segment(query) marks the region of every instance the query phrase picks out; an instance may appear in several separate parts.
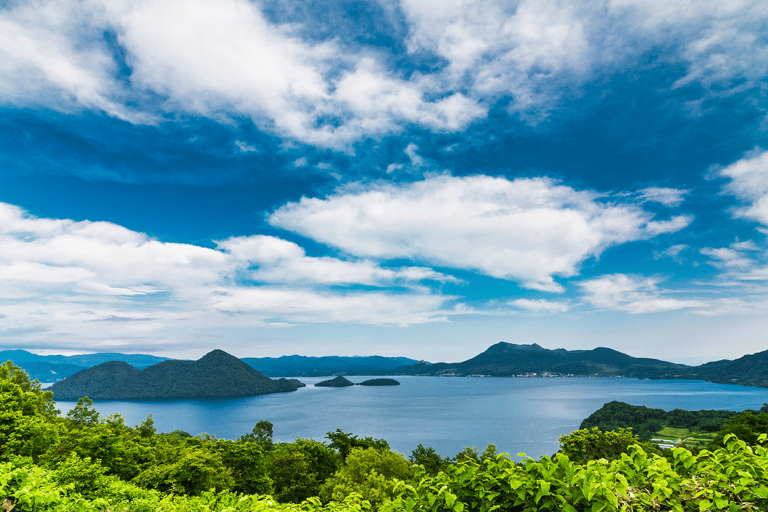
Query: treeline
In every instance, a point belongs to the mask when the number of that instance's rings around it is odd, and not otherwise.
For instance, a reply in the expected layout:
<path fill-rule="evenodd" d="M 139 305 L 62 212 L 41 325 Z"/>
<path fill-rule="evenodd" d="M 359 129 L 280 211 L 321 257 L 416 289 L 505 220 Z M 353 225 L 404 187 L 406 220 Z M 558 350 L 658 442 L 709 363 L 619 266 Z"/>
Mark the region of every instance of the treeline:
<path fill-rule="evenodd" d="M 715 437 L 714 446 L 722 446 L 722 440 L 726 433 L 740 433 L 740 438 L 745 438 L 750 423 L 754 423 L 759 432 L 762 414 L 768 420 L 768 403 L 758 411 L 748 410 L 740 413 L 722 410 L 706 410 L 692 411 L 677 409 L 670 411 L 632 405 L 617 401 L 613 401 L 606 404 L 583 421 L 580 426 L 581 429 L 590 429 L 596 427 L 602 431 L 616 431 L 629 428 L 642 441 L 648 441 L 664 427 L 678 428 L 707 433 L 721 433 Z M 747 437 L 753 441 L 757 436 L 751 432 Z"/>
<path fill-rule="evenodd" d="M 156 433 L 151 416 L 135 427 L 127 426 L 118 414 L 103 419 L 84 398 L 63 418 L 56 409 L 50 393 L 9 362 L 0 365 L 0 493 L 16 495 L 23 510 L 32 511 L 204 511 L 370 511 L 487 511 L 498 509 L 514 511 L 563 510 L 567 512 L 629 510 L 708 510 L 768 510 L 768 451 L 760 445 L 767 436 L 755 438 L 751 445 L 734 437 L 723 436 L 724 447 L 695 455 L 683 448 L 661 453 L 629 431 L 609 432 L 582 429 L 561 438 L 562 451 L 554 456 L 516 463 L 490 445 L 483 453 L 471 447 L 451 458 L 442 458 L 433 449 L 420 445 L 407 458 L 391 450 L 385 439 L 361 438 L 338 430 L 327 434 L 325 442 L 299 439 L 291 443 L 273 443 L 271 422 L 262 421 L 238 440 L 224 440 L 205 435 L 192 436 L 185 432 Z"/>

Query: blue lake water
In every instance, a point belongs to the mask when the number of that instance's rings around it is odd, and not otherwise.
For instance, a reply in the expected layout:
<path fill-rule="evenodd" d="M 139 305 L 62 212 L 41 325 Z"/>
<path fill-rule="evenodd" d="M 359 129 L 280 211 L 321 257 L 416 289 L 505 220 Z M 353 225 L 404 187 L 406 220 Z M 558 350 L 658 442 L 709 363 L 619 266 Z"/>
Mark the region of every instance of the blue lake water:
<path fill-rule="evenodd" d="M 329 378 L 300 378 L 308 386 L 293 392 L 243 398 L 221 399 L 143 401 L 136 402 L 102 401 L 94 404 L 103 417 L 117 412 L 126 418 L 126 424 L 135 425 L 152 413 L 158 432 L 182 430 L 194 435 L 204 432 L 220 438 L 235 439 L 250 431 L 259 419 L 273 422 L 275 441 L 289 442 L 299 437 L 322 440 L 327 432 L 338 429 L 358 435 L 386 439 L 392 448 L 407 455 L 420 443 L 434 448 L 442 455 L 454 455 L 469 445 L 482 449 L 489 443 L 495 443 L 499 451 L 515 455 L 520 452 L 535 457 L 554 454 L 560 446 L 557 438 L 578 428 L 582 420 L 606 403 L 614 400 L 668 410 L 727 409 L 737 411 L 759 408 L 768 401 L 768 389 L 692 381 L 583 378 L 473 378 L 397 377 L 401 386 L 329 388 L 313 387 L 315 383 Z M 57 406 L 65 415 L 75 402 L 58 402 Z M 347 377 L 353 382 L 360 382 L 370 377 Z"/>

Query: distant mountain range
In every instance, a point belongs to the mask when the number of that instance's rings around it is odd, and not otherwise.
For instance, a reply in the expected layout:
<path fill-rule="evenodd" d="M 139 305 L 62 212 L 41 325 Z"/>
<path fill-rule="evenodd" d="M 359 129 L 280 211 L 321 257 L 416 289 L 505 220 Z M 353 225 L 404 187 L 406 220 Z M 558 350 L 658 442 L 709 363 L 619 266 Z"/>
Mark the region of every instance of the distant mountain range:
<path fill-rule="evenodd" d="M 521 345 L 499 342 L 482 353 L 466 361 L 455 363 L 417 364 L 398 368 L 386 374 L 392 375 L 483 376 L 495 376 L 499 377 L 561 375 L 612 377 L 620 376 L 647 379 L 688 379 L 749 386 L 768 387 L 768 351 L 744 356 L 736 360 L 722 360 L 698 366 L 690 366 L 646 358 L 635 358 L 612 349 L 602 347 L 590 350 L 545 349 L 537 344 Z"/>
<path fill-rule="evenodd" d="M 285 356 L 277 358 L 242 358 L 243 362 L 267 376 L 379 375 L 494 376 L 498 377 L 560 375 L 613 377 L 619 376 L 648 379 L 689 379 L 768 388 L 768 350 L 736 359 L 715 361 L 698 366 L 690 366 L 649 358 L 636 358 L 612 349 L 600 347 L 590 350 L 545 349 L 537 344 L 523 345 L 499 342 L 482 353 L 466 361 L 453 363 L 430 363 L 402 357 L 345 357 L 331 356 L 325 357 Z M 46 382 L 61 380 L 89 367 L 108 361 L 122 361 L 139 370 L 164 361 L 175 361 L 148 355 L 98 354 L 71 356 L 39 356 L 22 350 L 0 351 L 0 361 L 10 360 L 27 371 L 31 377 Z"/>
<path fill-rule="evenodd" d="M 167 360 L 140 370 L 122 361 L 106 362 L 84 370 L 50 386 L 55 400 L 76 400 L 84 396 L 97 400 L 128 400 L 174 398 L 215 398 L 245 396 L 294 391 L 305 385 L 298 381 L 284 379 L 272 380 L 237 358 L 220 350 L 215 350 L 196 361 Z"/>
<path fill-rule="evenodd" d="M 380 370 L 389 370 L 416 363 L 415 359 L 402 357 L 362 356 L 343 357 L 339 356 L 315 357 L 293 355 L 276 358 L 242 358 L 241 360 L 268 377 L 321 376 L 340 374 L 351 374 L 369 372 L 376 374 Z M 60 381 L 82 370 L 110 361 L 122 361 L 140 370 L 164 361 L 172 359 L 142 354 L 103 353 L 68 356 L 56 355 L 42 356 L 23 350 L 0 351 L 0 362 L 9 360 L 26 371 L 31 377 L 45 383 Z"/>

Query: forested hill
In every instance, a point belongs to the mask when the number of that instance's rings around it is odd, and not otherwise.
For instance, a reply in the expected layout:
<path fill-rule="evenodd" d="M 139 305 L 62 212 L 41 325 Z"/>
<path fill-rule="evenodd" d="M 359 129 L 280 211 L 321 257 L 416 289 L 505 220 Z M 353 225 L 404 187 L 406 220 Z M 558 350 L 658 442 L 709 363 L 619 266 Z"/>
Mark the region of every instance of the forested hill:
<path fill-rule="evenodd" d="M 84 396 L 97 400 L 117 400 L 175 398 L 210 398 L 244 396 L 293 391 L 303 386 L 299 381 L 282 379 L 272 380 L 235 357 L 220 350 L 215 350 L 196 361 L 182 361 L 172 360 L 164 361 L 140 371 L 124 362 L 115 361 L 104 363 L 82 371 L 49 387 L 56 400 L 76 400 Z"/>
<path fill-rule="evenodd" d="M 734 361 L 724 360 L 697 366 L 690 366 L 649 358 L 636 358 L 612 349 L 601 347 L 590 350 L 545 349 L 537 344 L 521 345 L 501 342 L 492 346 L 482 353 L 466 361 L 455 363 L 437 363 L 430 365 L 419 364 L 397 368 L 390 374 L 460 376 L 478 375 L 497 376 L 513 376 L 537 374 L 613 377 L 617 376 L 656 379 L 691 379 L 722 383 L 768 387 L 768 351 L 742 357 Z"/>

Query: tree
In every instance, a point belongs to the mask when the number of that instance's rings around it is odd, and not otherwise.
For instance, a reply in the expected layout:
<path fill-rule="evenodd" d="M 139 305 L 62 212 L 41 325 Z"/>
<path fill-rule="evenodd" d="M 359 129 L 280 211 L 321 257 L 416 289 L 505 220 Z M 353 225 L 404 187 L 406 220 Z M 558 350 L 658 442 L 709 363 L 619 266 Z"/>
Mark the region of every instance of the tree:
<path fill-rule="evenodd" d="M 560 452 L 564 454 L 572 461 L 579 463 L 585 463 L 591 460 L 601 459 L 613 460 L 619 458 L 621 454 L 627 452 L 628 447 L 639 442 L 638 437 L 633 434 L 631 429 L 619 429 L 619 431 L 600 431 L 596 426 L 591 429 L 581 429 L 560 437 Z"/>
<path fill-rule="evenodd" d="M 435 475 L 446 467 L 451 461 L 447 458 L 443 458 L 431 447 L 425 448 L 423 444 L 419 444 L 416 449 L 412 451 L 409 459 L 413 464 L 417 464 L 423 466 L 428 475 Z"/>
<path fill-rule="evenodd" d="M 133 481 L 141 486 L 175 494 L 198 495 L 204 491 L 229 489 L 232 485 L 231 473 L 224 465 L 220 455 L 209 449 L 191 444 L 185 444 L 175 449 L 164 450 L 165 459 L 147 466 Z"/>
<path fill-rule="evenodd" d="M 276 446 L 272 452 L 268 464 L 268 470 L 274 486 L 274 497 L 281 502 L 299 503 L 310 497 L 317 496 L 319 489 L 319 483 L 315 474 L 311 469 L 310 461 L 300 448 L 294 444 L 287 443 Z"/>
<path fill-rule="evenodd" d="M 323 485 L 319 497 L 325 502 L 335 501 L 339 503 L 352 493 L 358 493 L 375 508 L 390 499 L 394 496 L 394 489 L 398 481 L 411 481 L 414 476 L 414 469 L 408 461 L 400 454 L 387 449 L 354 447 L 348 454 L 345 465 L 331 478 Z"/>
<path fill-rule="evenodd" d="M 755 414 L 751 411 L 746 411 L 735 416 L 725 423 L 720 431 L 714 436 L 712 441 L 708 447 L 712 448 L 724 446 L 724 438 L 729 434 L 734 434 L 741 440 L 750 445 L 757 445 L 759 434 L 768 433 L 768 413 L 763 413 Z"/>
<path fill-rule="evenodd" d="M 55 440 L 56 428 L 52 423 L 58 413 L 50 391 L 43 391 L 38 380 L 30 381 L 28 374 L 10 361 L 0 364 L 0 460 L 4 460 L 15 454 L 37 457 Z"/>
<path fill-rule="evenodd" d="M 75 406 L 67 414 L 67 418 L 71 420 L 77 427 L 92 426 L 100 423 L 100 413 L 93 408 L 93 400 L 88 397 L 81 397 Z"/>
<path fill-rule="evenodd" d="M 252 431 L 253 432 L 241 436 L 240 440 L 247 442 L 256 442 L 266 453 L 272 450 L 274 446 L 273 439 L 273 425 L 270 421 L 262 420 L 257 422 Z"/>
<path fill-rule="evenodd" d="M 239 441 L 219 440 L 212 446 L 220 456 L 225 467 L 231 472 L 233 482 L 231 490 L 245 494 L 270 494 L 272 490 L 272 480 L 268 477 L 265 457 L 261 447 L 256 443 Z"/>
<path fill-rule="evenodd" d="M 343 464 L 352 448 L 373 448 L 381 450 L 389 450 L 389 445 L 387 441 L 383 439 L 375 439 L 371 437 L 359 438 L 355 435 L 344 433 L 340 428 L 333 432 L 328 432 L 325 437 L 330 440 L 329 446 L 339 452 Z"/>

